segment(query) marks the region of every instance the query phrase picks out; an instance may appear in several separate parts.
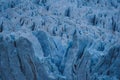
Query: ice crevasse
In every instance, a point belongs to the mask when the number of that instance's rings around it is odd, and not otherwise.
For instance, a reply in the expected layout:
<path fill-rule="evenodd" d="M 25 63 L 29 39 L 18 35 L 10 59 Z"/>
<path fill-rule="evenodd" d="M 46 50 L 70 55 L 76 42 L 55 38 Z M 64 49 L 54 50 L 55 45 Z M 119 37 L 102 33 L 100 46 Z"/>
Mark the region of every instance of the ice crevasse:
<path fill-rule="evenodd" d="M 120 0 L 0 0 L 0 80 L 120 80 Z"/>

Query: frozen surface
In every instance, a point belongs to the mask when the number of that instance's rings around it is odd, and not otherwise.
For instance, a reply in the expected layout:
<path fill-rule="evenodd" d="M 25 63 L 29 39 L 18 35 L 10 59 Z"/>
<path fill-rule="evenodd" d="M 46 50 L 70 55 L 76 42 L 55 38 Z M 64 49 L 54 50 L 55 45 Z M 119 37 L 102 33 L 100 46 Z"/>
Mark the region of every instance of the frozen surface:
<path fill-rule="evenodd" d="M 120 0 L 0 0 L 0 80 L 120 80 Z"/>

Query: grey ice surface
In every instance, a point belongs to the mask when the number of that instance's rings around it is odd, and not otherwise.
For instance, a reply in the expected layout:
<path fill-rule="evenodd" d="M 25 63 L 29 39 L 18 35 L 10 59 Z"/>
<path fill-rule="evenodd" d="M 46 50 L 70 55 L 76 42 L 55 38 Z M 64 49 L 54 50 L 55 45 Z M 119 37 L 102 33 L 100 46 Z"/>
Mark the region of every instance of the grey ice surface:
<path fill-rule="evenodd" d="M 120 80 L 120 0 L 0 0 L 0 80 Z"/>

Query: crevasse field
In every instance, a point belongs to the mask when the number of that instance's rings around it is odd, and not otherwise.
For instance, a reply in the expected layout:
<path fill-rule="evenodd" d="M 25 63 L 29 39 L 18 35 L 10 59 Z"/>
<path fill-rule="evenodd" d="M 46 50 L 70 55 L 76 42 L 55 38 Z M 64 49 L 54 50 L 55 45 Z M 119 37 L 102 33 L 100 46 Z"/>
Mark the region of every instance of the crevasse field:
<path fill-rule="evenodd" d="M 0 80 L 120 80 L 120 0 L 0 0 Z"/>

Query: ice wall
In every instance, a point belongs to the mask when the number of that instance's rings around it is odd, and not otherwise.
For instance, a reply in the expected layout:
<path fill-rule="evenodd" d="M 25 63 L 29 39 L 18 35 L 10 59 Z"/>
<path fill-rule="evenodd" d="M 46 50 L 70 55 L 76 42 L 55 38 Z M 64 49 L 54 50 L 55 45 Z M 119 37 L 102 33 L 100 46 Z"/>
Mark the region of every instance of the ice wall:
<path fill-rule="evenodd" d="M 0 0 L 0 80 L 120 80 L 120 0 Z"/>

